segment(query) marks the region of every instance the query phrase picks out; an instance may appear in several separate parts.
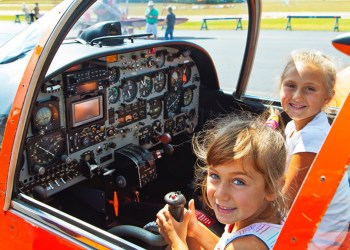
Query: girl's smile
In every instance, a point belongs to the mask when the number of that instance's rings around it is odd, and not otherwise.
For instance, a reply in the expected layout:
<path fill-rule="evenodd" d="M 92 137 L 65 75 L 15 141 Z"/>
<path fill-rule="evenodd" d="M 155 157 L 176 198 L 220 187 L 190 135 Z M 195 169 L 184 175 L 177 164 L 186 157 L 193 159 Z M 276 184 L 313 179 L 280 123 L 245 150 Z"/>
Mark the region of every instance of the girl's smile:
<path fill-rule="evenodd" d="M 209 168 L 207 180 L 207 196 L 218 220 L 224 224 L 235 224 L 235 226 L 241 228 L 258 221 L 263 218 L 267 219 L 269 212 L 266 211 L 272 207 L 269 206 L 270 201 L 274 200 L 274 195 L 267 193 L 263 176 L 255 170 L 250 160 L 232 160 L 225 163 Z"/>
<path fill-rule="evenodd" d="M 322 109 L 332 98 L 328 93 L 324 77 L 321 70 L 315 65 L 308 63 L 299 63 L 290 68 L 287 72 L 280 89 L 281 103 L 284 110 L 295 123 L 297 131 L 301 129 L 319 113 Z"/>

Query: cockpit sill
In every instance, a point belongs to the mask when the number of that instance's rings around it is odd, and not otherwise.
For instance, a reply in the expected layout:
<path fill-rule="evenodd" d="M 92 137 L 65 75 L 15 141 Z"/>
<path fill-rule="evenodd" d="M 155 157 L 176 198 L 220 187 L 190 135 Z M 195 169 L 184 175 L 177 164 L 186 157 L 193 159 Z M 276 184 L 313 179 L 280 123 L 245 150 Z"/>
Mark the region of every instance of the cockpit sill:
<path fill-rule="evenodd" d="M 77 245 L 85 249 L 91 249 L 92 244 L 95 249 L 102 249 L 106 248 L 111 249 L 132 249 L 139 250 L 144 249 L 121 238 L 95 227 L 94 226 L 69 215 L 59 210 L 45 204 L 24 194 L 20 194 L 16 199 L 12 200 L 9 212 L 14 214 L 28 222 L 33 226 L 39 227 L 61 237 L 73 242 Z"/>

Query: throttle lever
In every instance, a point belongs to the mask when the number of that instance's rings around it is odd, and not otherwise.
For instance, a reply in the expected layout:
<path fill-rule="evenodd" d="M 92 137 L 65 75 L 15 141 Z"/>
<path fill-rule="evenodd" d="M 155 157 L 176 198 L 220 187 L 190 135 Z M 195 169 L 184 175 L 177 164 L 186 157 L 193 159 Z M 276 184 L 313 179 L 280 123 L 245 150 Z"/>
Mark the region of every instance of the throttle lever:
<path fill-rule="evenodd" d="M 180 191 L 175 191 L 177 192 L 171 192 L 167 193 L 164 197 L 165 202 L 169 205 L 169 211 L 174 218 L 179 222 L 180 222 L 183 220 L 184 210 L 184 206 L 186 203 L 186 198 L 182 195 Z"/>

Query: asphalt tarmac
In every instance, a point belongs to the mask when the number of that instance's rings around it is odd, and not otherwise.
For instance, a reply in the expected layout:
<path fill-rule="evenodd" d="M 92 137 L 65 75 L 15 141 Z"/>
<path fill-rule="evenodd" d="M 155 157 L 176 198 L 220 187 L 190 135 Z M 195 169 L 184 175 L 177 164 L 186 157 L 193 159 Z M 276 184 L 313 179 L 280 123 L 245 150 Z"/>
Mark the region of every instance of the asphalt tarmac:
<path fill-rule="evenodd" d="M 281 72 L 287 57 L 291 50 L 299 48 L 311 48 L 321 50 L 328 54 L 332 55 L 338 60 L 341 67 L 350 66 L 350 57 L 338 51 L 332 46 L 331 41 L 336 37 L 345 32 L 321 31 L 305 31 L 265 30 L 261 30 L 260 35 L 259 42 L 253 69 L 250 79 L 250 83 L 247 90 L 249 94 L 258 95 L 263 95 L 270 98 L 278 98 L 276 79 Z M 243 57 L 247 32 L 243 26 L 243 31 L 239 30 L 200 30 L 200 26 L 197 30 L 177 30 L 175 26 L 174 35 L 175 39 L 185 40 L 202 46 L 211 56 L 216 66 L 221 86 L 224 91 L 233 92 L 239 75 L 241 62 Z M 0 22 L 0 46 L 29 25 L 22 22 L 21 24 L 12 22 Z M 164 39 L 164 30 L 159 30 L 159 39 Z M 135 32 L 141 32 L 136 29 Z"/>

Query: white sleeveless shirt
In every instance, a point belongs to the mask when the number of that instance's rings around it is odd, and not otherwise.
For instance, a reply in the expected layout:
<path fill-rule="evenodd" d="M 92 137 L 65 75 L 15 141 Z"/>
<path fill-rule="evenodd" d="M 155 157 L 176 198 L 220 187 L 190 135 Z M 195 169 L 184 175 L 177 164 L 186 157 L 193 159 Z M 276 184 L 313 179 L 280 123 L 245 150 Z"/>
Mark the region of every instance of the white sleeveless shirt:
<path fill-rule="evenodd" d="M 236 239 L 241 237 L 254 235 L 264 243 L 267 247 L 270 250 L 272 249 L 282 228 L 282 225 L 267 223 L 255 223 L 246 227 L 235 232 L 231 232 L 232 228 L 232 225 L 226 225 L 225 231 L 217 244 L 214 249 L 217 250 L 222 250 L 226 248 L 230 243 Z"/>

